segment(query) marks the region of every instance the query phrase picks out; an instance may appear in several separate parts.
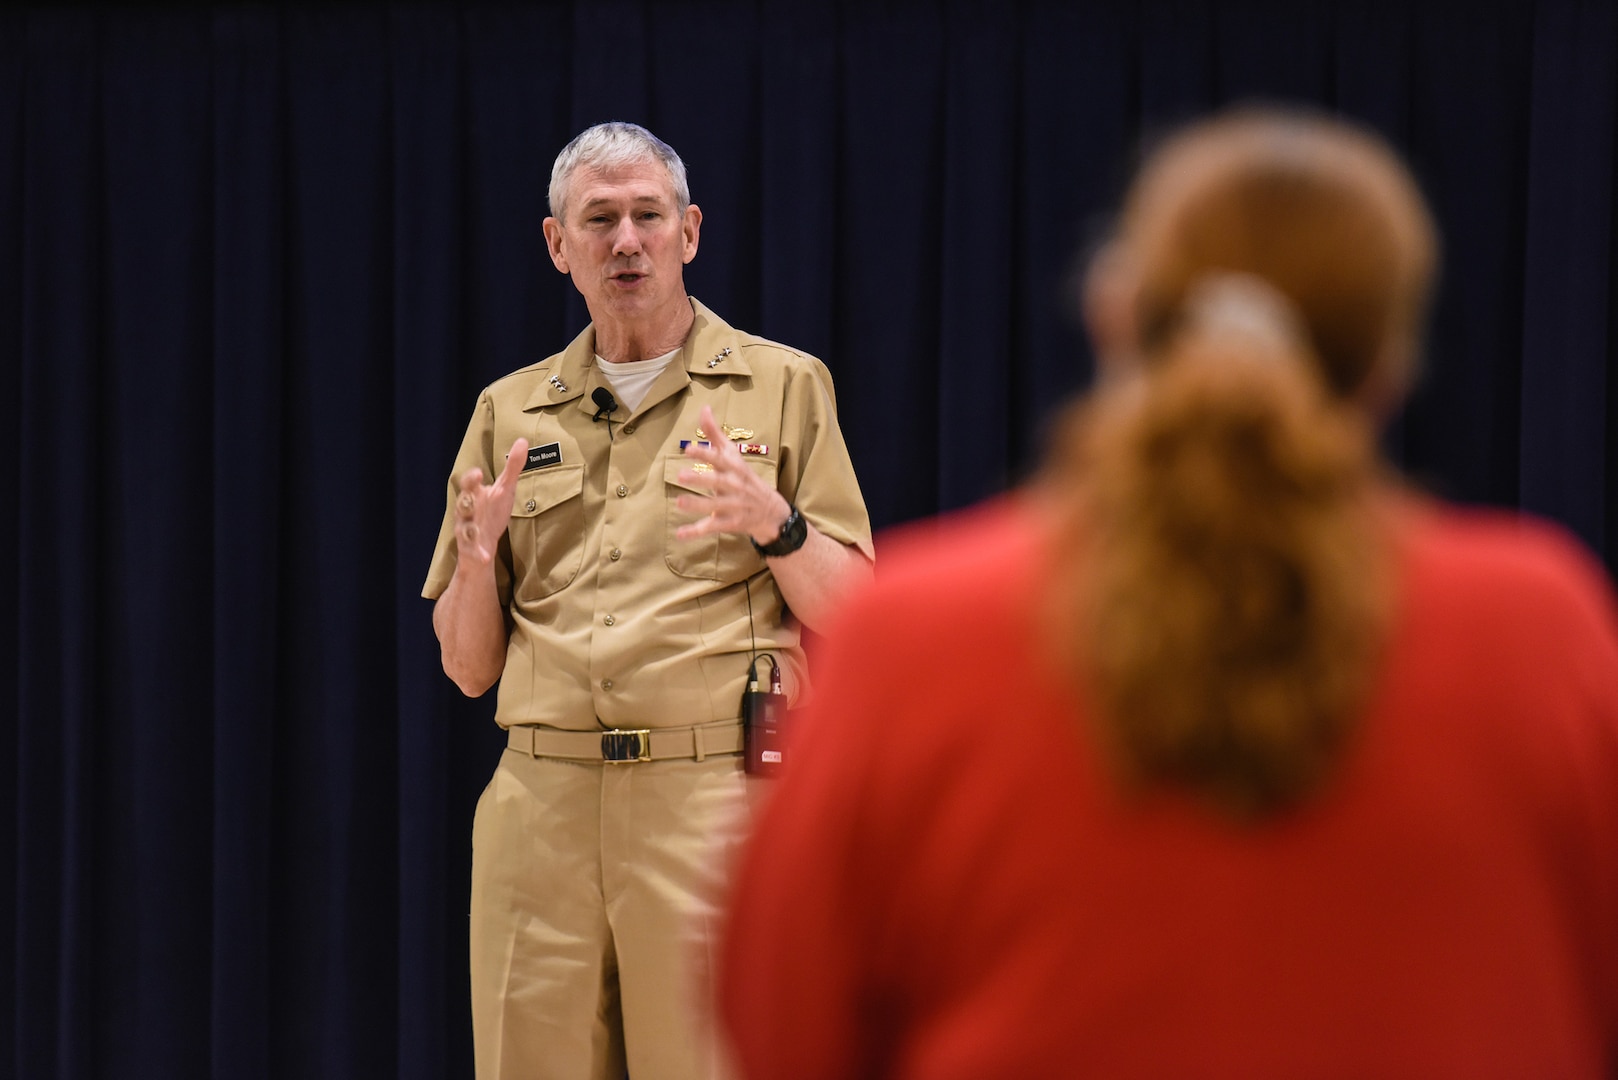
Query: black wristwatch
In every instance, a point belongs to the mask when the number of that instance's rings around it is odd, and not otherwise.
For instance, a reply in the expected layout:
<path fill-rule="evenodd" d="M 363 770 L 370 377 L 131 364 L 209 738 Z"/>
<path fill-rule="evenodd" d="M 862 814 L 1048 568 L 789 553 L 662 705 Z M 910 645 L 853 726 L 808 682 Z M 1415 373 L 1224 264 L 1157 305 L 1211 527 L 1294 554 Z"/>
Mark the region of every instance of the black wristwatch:
<path fill-rule="evenodd" d="M 762 556 L 775 557 L 788 555 L 800 549 L 807 540 L 808 526 L 796 507 L 789 507 L 789 515 L 783 524 L 777 537 L 768 544 L 760 544 L 751 538 L 754 547 Z"/>

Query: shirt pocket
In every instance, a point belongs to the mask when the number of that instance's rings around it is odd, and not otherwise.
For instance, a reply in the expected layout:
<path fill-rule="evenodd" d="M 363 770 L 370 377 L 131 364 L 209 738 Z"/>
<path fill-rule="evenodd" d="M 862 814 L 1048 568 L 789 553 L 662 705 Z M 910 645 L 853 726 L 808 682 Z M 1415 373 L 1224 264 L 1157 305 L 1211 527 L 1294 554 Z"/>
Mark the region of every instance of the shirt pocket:
<path fill-rule="evenodd" d="M 551 595 L 571 583 L 580 571 L 585 543 L 583 492 L 584 465 L 574 464 L 548 467 L 519 477 L 508 531 L 514 570 L 513 596 L 521 600 L 536 600 Z"/>
<path fill-rule="evenodd" d="M 732 583 L 749 577 L 764 567 L 764 557 L 758 553 L 745 534 L 721 534 L 682 539 L 675 537 L 677 527 L 696 521 L 700 514 L 680 510 L 675 502 L 681 493 L 707 495 L 706 490 L 680 482 L 679 475 L 695 463 L 681 454 L 665 460 L 666 521 L 665 544 L 667 565 L 677 576 Z M 768 459 L 745 459 L 747 465 L 774 490 L 776 486 L 776 462 Z"/>

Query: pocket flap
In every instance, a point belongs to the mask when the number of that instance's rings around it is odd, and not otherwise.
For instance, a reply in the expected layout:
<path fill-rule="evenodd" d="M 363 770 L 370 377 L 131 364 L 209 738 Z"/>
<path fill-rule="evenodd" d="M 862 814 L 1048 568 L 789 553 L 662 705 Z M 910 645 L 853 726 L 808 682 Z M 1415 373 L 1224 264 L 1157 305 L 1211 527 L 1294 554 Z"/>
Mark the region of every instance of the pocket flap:
<path fill-rule="evenodd" d="M 668 485 L 698 494 L 709 494 L 707 489 L 696 484 L 684 483 L 679 478 L 681 474 L 699 463 L 680 455 L 665 460 L 665 480 Z M 763 459 L 744 459 L 749 467 L 773 488 L 776 486 L 776 464 L 773 460 Z"/>
<path fill-rule="evenodd" d="M 512 516 L 518 518 L 531 517 L 542 513 L 582 493 L 584 469 L 582 463 L 551 466 L 518 477 Z"/>
<path fill-rule="evenodd" d="M 699 463 L 680 455 L 665 459 L 665 480 L 668 485 L 676 487 L 699 494 L 708 494 L 707 489 L 695 484 L 685 483 L 680 480 L 680 474 L 689 470 Z"/>

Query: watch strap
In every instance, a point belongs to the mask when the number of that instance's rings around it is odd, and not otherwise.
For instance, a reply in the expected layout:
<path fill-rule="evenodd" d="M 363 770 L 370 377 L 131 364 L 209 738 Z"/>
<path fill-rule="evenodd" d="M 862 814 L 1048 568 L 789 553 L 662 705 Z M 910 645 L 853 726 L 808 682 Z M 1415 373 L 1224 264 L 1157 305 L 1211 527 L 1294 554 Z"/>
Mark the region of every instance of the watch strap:
<path fill-rule="evenodd" d="M 791 554 L 801 548 L 807 539 L 807 523 L 795 506 L 790 506 L 788 516 L 783 524 L 777 537 L 768 544 L 760 544 L 750 537 L 754 547 L 761 554 L 768 557 L 778 557 Z"/>

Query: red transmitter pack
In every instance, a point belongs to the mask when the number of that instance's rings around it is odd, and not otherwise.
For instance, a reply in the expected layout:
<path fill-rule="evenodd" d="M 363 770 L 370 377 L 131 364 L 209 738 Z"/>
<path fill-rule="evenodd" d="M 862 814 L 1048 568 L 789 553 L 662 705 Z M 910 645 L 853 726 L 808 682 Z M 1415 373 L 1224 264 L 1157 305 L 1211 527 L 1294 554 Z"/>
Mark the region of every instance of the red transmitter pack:
<path fill-rule="evenodd" d="M 744 728 L 744 766 L 746 774 L 771 778 L 779 777 L 785 766 L 786 749 L 785 724 L 788 698 L 782 690 L 780 667 L 773 656 L 766 653 L 755 658 L 749 668 L 747 689 L 744 693 L 741 712 Z M 770 665 L 770 684 L 768 689 L 761 688 L 757 670 L 760 660 L 768 660 Z"/>

